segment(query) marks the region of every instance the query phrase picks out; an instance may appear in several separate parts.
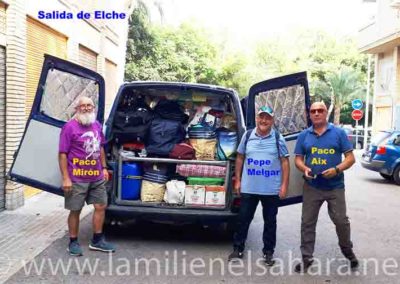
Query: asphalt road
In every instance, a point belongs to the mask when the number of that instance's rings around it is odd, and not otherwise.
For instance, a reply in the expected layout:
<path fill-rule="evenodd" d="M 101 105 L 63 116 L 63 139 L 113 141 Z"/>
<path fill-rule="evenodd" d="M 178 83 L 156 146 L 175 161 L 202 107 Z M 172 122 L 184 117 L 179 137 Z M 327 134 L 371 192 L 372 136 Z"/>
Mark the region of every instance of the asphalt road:
<path fill-rule="evenodd" d="M 295 205 L 281 208 L 278 215 L 278 239 L 275 255 L 277 262 L 273 268 L 266 268 L 261 261 L 261 239 L 263 222 L 259 206 L 256 216 L 250 228 L 246 255 L 243 262 L 227 263 L 227 256 L 231 250 L 231 242 L 221 231 L 193 226 L 172 227 L 168 225 L 154 224 L 127 224 L 107 230 L 107 239 L 117 244 L 117 252 L 109 255 L 104 253 L 89 251 L 87 245 L 91 232 L 91 223 L 90 216 L 84 219 L 81 225 L 80 241 L 84 248 L 84 256 L 77 258 L 70 257 L 65 250 L 68 240 L 67 235 L 55 242 L 5 283 L 202 283 L 395 283 L 399 283 L 400 271 L 400 219 L 398 215 L 400 200 L 400 187 L 383 180 L 378 174 L 364 169 L 357 163 L 352 169 L 346 172 L 346 185 L 348 212 L 351 221 L 354 249 L 361 262 L 360 270 L 351 272 L 338 247 L 335 229 L 327 214 L 326 205 L 321 209 L 317 229 L 317 240 L 315 250 L 315 264 L 309 274 L 299 275 L 292 271 L 299 257 L 301 205 Z"/>

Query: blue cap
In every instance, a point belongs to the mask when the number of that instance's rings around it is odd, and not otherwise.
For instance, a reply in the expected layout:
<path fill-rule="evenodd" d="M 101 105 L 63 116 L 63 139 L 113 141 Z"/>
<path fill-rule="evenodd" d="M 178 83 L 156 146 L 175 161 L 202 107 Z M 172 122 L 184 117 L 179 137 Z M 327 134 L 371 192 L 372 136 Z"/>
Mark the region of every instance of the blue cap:
<path fill-rule="evenodd" d="M 271 108 L 268 106 L 263 106 L 259 108 L 257 114 L 258 115 L 260 115 L 262 113 L 266 113 L 270 115 L 272 117 L 274 117 L 274 114 L 272 108 Z"/>

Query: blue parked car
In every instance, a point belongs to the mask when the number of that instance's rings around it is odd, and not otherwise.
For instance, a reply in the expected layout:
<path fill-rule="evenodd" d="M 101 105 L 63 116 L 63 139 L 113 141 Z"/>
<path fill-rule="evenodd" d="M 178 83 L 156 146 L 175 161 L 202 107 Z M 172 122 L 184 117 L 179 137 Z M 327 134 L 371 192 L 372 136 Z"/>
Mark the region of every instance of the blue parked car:
<path fill-rule="evenodd" d="M 390 130 L 386 131 L 381 131 L 372 139 L 371 143 L 367 148 L 363 154 L 361 163 L 364 168 L 378 172 L 379 172 L 382 177 L 388 180 L 394 181 L 398 185 L 400 185 L 400 131 Z"/>

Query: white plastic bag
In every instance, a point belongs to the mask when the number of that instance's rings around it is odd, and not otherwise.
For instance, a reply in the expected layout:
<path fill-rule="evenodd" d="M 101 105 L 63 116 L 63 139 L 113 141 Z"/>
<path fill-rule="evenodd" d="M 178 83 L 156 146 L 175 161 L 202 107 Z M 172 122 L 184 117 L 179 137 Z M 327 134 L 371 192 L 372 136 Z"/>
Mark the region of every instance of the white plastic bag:
<path fill-rule="evenodd" d="M 189 128 L 189 127 L 200 123 L 204 116 L 211 108 L 212 107 L 206 106 L 202 106 L 201 108 L 200 106 L 193 118 L 188 125 L 187 128 Z"/>
<path fill-rule="evenodd" d="M 184 181 L 173 180 L 166 182 L 166 190 L 164 196 L 164 200 L 166 203 L 175 204 L 183 204 L 184 200 L 185 187 L 186 185 Z"/>

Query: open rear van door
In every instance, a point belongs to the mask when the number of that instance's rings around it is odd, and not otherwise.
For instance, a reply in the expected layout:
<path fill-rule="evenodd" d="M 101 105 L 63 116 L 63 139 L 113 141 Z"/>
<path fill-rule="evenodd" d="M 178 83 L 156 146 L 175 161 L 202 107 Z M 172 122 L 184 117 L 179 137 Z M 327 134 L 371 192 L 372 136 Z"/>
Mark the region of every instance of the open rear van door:
<path fill-rule="evenodd" d="M 307 76 L 306 72 L 301 72 L 267 80 L 256 84 L 250 88 L 248 97 L 247 106 L 246 125 L 248 129 L 255 128 L 255 114 L 257 109 L 262 106 L 270 106 L 274 111 L 275 128 L 284 136 L 290 155 L 290 176 L 288 194 L 287 198 L 281 200 L 281 206 L 302 202 L 303 180 L 301 172 L 296 169 L 294 162 L 294 149 L 299 133 L 311 124 L 308 113 L 310 102 Z"/>
<path fill-rule="evenodd" d="M 62 180 L 58 160 L 59 135 L 64 124 L 75 115 L 75 106 L 81 96 L 91 97 L 95 103 L 98 121 L 103 124 L 105 93 L 105 85 L 103 77 L 95 72 L 75 64 L 46 54 L 32 108 L 26 124 L 24 133 L 9 173 L 11 180 L 57 194 L 64 195 L 61 188 Z"/>

